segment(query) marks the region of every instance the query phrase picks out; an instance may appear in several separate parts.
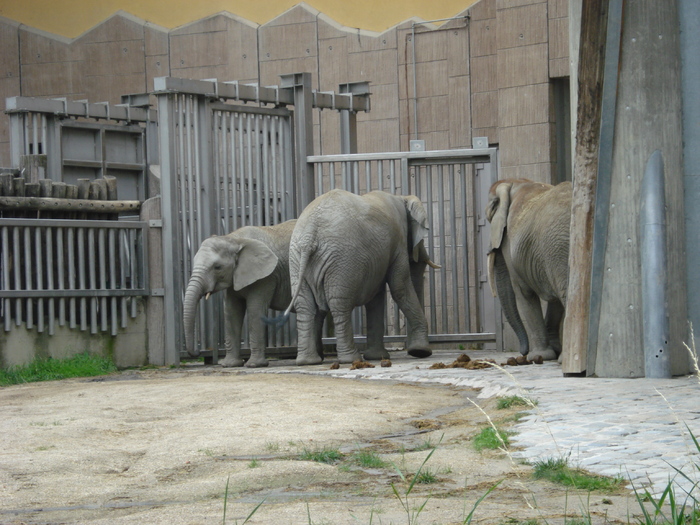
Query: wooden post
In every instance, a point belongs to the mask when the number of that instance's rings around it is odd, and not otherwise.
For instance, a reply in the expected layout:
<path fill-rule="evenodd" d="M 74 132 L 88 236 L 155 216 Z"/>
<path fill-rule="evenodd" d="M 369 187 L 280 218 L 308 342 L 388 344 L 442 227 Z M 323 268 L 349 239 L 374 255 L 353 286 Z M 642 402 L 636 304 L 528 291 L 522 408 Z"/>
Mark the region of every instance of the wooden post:
<path fill-rule="evenodd" d="M 574 160 L 569 272 L 562 364 L 562 372 L 566 375 L 577 375 L 585 372 L 587 360 L 588 326 L 594 208 L 597 173 L 604 70 L 608 0 L 586 0 L 582 6 L 578 72 L 578 101 L 576 125 L 576 143 Z"/>

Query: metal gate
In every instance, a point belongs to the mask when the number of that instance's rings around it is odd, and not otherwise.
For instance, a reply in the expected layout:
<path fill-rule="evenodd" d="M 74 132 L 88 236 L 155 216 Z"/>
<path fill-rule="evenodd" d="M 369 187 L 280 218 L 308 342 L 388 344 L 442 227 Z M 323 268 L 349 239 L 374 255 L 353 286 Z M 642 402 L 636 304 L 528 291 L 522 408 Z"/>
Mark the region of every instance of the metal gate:
<path fill-rule="evenodd" d="M 485 139 L 475 139 L 475 149 L 316 156 L 306 158 L 314 167 L 317 196 L 336 187 L 360 194 L 375 190 L 382 190 L 394 194 L 413 194 L 419 197 L 427 210 L 431 231 L 425 242 L 431 259 L 441 265 L 441 269 L 428 268 L 426 279 L 425 311 L 429 326 L 429 340 L 433 343 L 496 342 L 497 326 L 496 305 L 487 284 L 486 271 L 486 252 L 488 248 L 488 228 L 484 213 L 489 187 L 497 178 L 497 148 L 488 148 Z M 402 315 L 387 291 L 386 342 L 403 342 L 405 338 L 405 323 Z M 357 308 L 354 313 L 356 339 L 363 331 L 363 309 Z"/>
<path fill-rule="evenodd" d="M 428 270 L 425 303 L 432 342 L 495 342 L 496 325 L 492 299 L 485 288 L 486 249 L 483 211 L 487 189 L 496 178 L 497 150 L 482 144 L 474 149 L 442 151 L 314 156 L 311 151 L 312 107 L 340 110 L 343 143 L 353 144 L 354 114 L 369 107 L 369 103 L 354 92 L 335 94 L 311 92 L 309 74 L 283 76 L 282 88 L 169 78 L 156 79 L 155 85 L 158 108 L 162 186 L 166 342 L 167 359 L 175 363 L 183 355 L 182 304 L 194 256 L 201 242 L 211 234 L 225 234 L 245 225 L 272 225 L 298 216 L 306 204 L 316 196 L 338 186 L 358 194 L 377 189 L 399 194 L 417 194 L 428 210 L 432 233 L 425 243 L 432 258 L 443 266 L 441 271 Z M 199 327 L 194 343 L 216 362 L 224 343 L 223 298 L 200 303 Z M 405 333 L 403 315 L 388 301 L 386 342 L 402 341 Z M 294 321 L 281 334 L 268 331 L 268 348 L 293 349 L 296 338 Z M 364 340 L 363 308 L 355 309 L 355 331 L 358 342 Z M 254 107 L 243 102 L 256 102 Z"/>

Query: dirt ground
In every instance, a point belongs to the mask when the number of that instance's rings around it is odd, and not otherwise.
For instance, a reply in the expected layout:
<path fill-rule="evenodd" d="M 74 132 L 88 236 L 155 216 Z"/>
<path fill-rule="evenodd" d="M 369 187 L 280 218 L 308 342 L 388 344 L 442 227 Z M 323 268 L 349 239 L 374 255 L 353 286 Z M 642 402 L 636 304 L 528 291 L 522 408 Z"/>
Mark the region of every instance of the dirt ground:
<path fill-rule="evenodd" d="M 476 501 L 496 482 L 503 482 L 478 506 L 473 523 L 513 524 L 533 519 L 551 524 L 590 515 L 592 523 L 629 522 L 638 511 L 636 502 L 624 490 L 617 494 L 581 493 L 531 478 L 531 467 L 515 462 L 503 451 L 476 452 L 470 439 L 487 424 L 486 416 L 468 400 L 473 400 L 505 429 L 515 421 L 516 409 L 496 410 L 494 400 L 478 400 L 474 390 L 445 386 L 345 379 L 295 374 L 264 374 L 202 366 L 185 369 L 126 371 L 107 377 L 32 384 L 0 388 L 0 524 L 71 523 L 108 524 L 196 524 L 223 523 L 226 499 L 226 523 L 241 523 L 262 502 L 248 524 L 403 524 L 462 524 Z M 431 483 L 416 483 L 410 495 L 396 468 L 409 479 L 437 443 L 437 448 L 424 467 L 437 479 Z M 303 452 L 338 448 L 346 457 L 333 465 L 298 459 Z M 390 465 L 385 468 L 364 468 L 350 460 L 357 450 L 372 450 Z"/>

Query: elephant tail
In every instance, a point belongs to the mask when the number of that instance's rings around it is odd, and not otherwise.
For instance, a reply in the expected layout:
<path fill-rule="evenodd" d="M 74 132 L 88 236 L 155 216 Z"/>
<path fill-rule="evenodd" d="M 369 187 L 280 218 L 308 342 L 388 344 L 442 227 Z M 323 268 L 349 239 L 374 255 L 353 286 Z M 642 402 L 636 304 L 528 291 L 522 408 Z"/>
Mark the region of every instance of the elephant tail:
<path fill-rule="evenodd" d="M 262 319 L 264 323 L 273 326 L 282 326 L 288 321 L 290 314 L 301 287 L 311 254 L 315 251 L 316 245 L 314 241 L 309 243 L 304 243 L 301 252 L 300 257 L 298 277 L 296 288 L 293 292 L 290 303 L 282 315 L 272 318 L 264 316 Z"/>

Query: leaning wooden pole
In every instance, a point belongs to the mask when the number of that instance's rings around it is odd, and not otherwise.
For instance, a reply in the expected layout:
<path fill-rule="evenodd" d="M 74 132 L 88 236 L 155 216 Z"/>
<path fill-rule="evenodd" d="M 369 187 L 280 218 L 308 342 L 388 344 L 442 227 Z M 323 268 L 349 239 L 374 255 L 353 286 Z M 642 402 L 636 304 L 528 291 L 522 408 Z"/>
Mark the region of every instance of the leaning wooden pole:
<path fill-rule="evenodd" d="M 591 280 L 591 255 L 593 236 L 595 192 L 597 179 L 604 69 L 608 5 L 608 0 L 585 0 L 582 5 L 578 73 L 578 99 L 576 127 L 576 144 L 574 156 L 572 208 L 569 265 L 569 275 L 562 362 L 562 372 L 566 375 L 578 375 L 586 372 L 588 336 L 589 303 Z"/>

